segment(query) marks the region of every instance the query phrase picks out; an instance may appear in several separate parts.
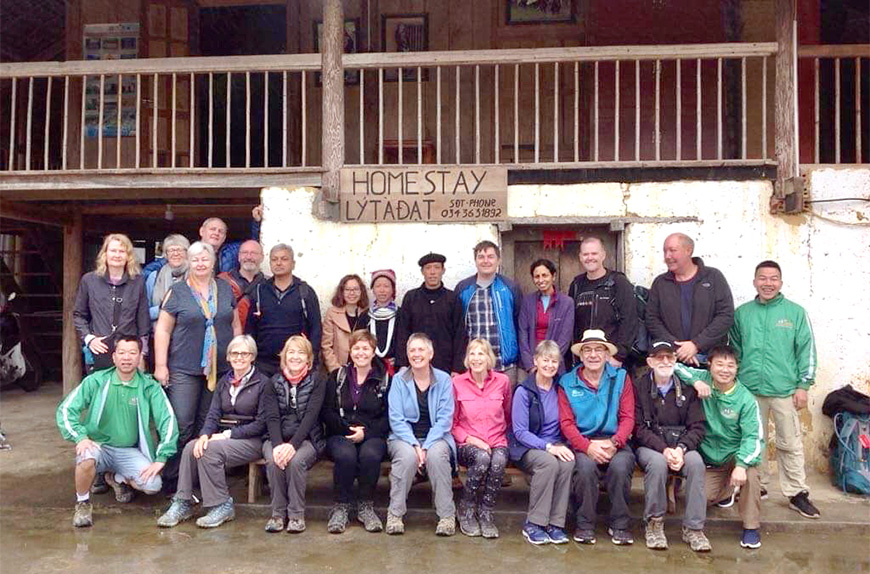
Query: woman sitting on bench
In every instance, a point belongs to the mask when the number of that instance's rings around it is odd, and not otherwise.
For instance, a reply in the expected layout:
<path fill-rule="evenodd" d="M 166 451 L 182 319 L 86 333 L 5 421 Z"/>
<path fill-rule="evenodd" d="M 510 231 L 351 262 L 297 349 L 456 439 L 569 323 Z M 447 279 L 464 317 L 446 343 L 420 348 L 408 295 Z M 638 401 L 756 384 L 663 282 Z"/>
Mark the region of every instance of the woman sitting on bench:
<path fill-rule="evenodd" d="M 334 479 L 335 505 L 330 514 L 327 527 L 328 532 L 337 534 L 345 531 L 351 506 L 354 500 L 354 480 L 359 481 L 359 501 L 356 511 L 357 518 L 368 532 L 381 532 L 383 525 L 373 508 L 373 496 L 380 473 L 380 466 L 386 454 L 386 438 L 389 433 L 389 420 L 387 410 L 387 393 L 390 380 L 383 360 L 375 356 L 377 341 L 374 335 L 366 330 L 356 330 L 349 336 L 350 362 L 333 372 L 326 383 L 326 394 L 321 416 L 326 428 L 326 447 L 328 456 L 334 461 Z"/>

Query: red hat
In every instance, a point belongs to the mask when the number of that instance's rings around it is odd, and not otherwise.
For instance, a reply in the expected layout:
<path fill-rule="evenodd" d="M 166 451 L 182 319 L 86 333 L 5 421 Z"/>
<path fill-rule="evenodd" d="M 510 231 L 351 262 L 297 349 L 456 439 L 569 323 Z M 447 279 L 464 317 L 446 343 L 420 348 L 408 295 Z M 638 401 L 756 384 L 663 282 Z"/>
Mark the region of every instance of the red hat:
<path fill-rule="evenodd" d="M 390 269 L 381 269 L 383 270 L 378 270 L 371 273 L 370 288 L 373 288 L 373 285 L 376 280 L 381 277 L 386 277 L 392 284 L 395 293 L 396 285 L 396 275 L 394 271 Z"/>

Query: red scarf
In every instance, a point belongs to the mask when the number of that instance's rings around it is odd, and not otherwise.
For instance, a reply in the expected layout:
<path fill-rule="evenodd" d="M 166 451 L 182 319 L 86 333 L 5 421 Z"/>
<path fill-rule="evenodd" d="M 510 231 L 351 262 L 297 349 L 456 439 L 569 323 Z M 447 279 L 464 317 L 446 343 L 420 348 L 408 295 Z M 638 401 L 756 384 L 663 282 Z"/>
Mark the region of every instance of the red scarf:
<path fill-rule="evenodd" d="M 309 373 L 309 369 L 307 365 L 306 365 L 303 371 L 301 371 L 299 375 L 295 376 L 290 375 L 289 371 L 286 369 L 282 369 L 285 378 L 290 384 L 295 385 L 299 384 Z"/>

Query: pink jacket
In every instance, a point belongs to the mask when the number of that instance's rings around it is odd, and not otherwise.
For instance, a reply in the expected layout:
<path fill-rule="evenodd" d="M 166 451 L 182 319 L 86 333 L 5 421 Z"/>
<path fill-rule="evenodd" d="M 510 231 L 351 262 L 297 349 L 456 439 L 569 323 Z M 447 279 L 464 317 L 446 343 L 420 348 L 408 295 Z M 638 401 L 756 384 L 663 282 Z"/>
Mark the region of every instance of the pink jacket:
<path fill-rule="evenodd" d="M 464 444 L 470 436 L 483 440 L 491 447 L 508 447 L 507 432 L 510 425 L 510 414 L 512 401 L 510 382 L 505 374 L 494 371 L 490 371 L 482 389 L 478 387 L 470 372 L 469 370 L 452 378 L 455 401 L 454 421 L 452 431 L 457 444 Z"/>

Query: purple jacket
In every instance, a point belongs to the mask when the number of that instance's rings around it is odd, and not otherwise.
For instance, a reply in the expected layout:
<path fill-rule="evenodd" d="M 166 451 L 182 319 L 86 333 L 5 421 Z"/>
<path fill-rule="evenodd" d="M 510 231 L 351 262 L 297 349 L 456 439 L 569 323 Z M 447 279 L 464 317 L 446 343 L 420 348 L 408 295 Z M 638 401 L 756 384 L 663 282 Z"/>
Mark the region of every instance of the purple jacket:
<path fill-rule="evenodd" d="M 546 338 L 554 341 L 558 344 L 561 354 L 559 374 L 565 373 L 564 358 L 572 341 L 574 326 L 574 309 L 573 300 L 565 294 L 558 292 L 554 305 L 551 301 L 550 320 L 547 331 Z M 533 367 L 533 361 L 535 341 L 536 307 L 540 296 L 538 291 L 524 295 L 521 305 L 519 319 L 518 341 L 520 352 L 520 366 L 527 371 Z"/>

